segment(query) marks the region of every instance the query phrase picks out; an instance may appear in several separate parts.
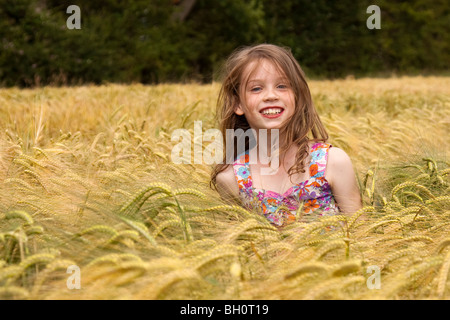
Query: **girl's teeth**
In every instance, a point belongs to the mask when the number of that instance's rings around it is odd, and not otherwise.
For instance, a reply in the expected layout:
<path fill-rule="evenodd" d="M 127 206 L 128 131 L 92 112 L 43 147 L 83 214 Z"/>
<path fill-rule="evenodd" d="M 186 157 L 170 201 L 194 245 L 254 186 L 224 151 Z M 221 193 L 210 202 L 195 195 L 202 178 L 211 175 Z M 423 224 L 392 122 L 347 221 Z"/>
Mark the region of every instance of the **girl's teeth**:
<path fill-rule="evenodd" d="M 278 114 L 282 112 L 282 110 L 280 109 L 267 109 L 263 111 L 263 114 L 269 115 Z"/>

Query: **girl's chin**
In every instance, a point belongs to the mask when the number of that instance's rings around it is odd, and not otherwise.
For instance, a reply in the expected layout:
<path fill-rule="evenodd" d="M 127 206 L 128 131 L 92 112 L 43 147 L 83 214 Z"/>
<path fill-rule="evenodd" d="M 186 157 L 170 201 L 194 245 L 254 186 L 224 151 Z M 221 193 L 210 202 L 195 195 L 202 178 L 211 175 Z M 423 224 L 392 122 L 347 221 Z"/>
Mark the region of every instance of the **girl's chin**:
<path fill-rule="evenodd" d="M 252 128 L 256 130 L 266 129 L 267 130 L 271 130 L 275 129 L 280 130 L 285 126 L 287 122 L 283 121 L 280 120 L 282 119 L 275 119 L 279 121 L 271 121 L 267 122 L 265 121 L 261 123 L 262 122 L 253 124 L 255 125 L 250 125 L 251 127 Z"/>
<path fill-rule="evenodd" d="M 277 126 L 267 126 L 255 128 L 257 131 L 260 130 L 267 130 L 267 131 L 269 134 L 271 130 L 276 130 L 280 131 L 282 127 L 283 126 L 279 125 Z"/>
<path fill-rule="evenodd" d="M 283 126 L 285 124 L 280 121 L 276 121 L 278 122 L 268 123 L 261 124 L 260 128 L 263 129 L 281 129 Z"/>

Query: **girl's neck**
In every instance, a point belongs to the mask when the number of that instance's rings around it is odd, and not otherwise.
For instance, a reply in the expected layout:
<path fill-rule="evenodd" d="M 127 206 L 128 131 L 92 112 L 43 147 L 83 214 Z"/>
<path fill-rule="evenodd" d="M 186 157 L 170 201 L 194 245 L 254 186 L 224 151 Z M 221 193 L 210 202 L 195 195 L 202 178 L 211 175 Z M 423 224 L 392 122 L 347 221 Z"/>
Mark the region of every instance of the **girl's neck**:
<path fill-rule="evenodd" d="M 282 137 L 278 137 L 274 136 L 272 141 L 270 134 L 270 130 L 268 130 L 267 139 L 259 139 L 257 146 L 257 151 L 259 163 L 269 163 L 269 164 L 273 161 L 279 161 L 279 165 L 280 164 L 284 163 L 284 159 L 292 150 L 292 145 L 288 150 L 284 150 L 287 144 L 286 138 Z"/>

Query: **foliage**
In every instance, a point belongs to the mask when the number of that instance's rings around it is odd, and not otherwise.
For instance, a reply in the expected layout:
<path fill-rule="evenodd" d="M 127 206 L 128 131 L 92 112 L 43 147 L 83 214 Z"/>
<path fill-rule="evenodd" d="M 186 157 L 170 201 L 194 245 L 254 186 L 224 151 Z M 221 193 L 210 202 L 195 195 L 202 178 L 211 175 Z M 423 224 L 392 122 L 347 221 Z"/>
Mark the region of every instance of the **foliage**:
<path fill-rule="evenodd" d="M 20 0 L 14 1 L 0 0 L 0 86 L 25 86 L 115 82 L 120 83 L 140 82 L 149 83 L 201 81 L 206 83 L 216 78 L 222 61 L 238 46 L 267 42 L 289 46 L 309 76 L 334 78 L 349 75 L 360 76 L 396 73 L 419 73 L 446 72 L 449 68 L 449 2 L 442 0 L 431 3 L 420 0 L 406 2 L 372 1 L 289 1 L 259 0 L 245 1 L 231 0 L 215 1 L 197 0 L 184 22 L 174 19 L 174 13 L 179 10 L 178 1 L 160 0 L 106 1 L 96 2 L 88 1 Z M 381 30 L 370 30 L 366 28 L 367 6 L 377 4 L 381 10 Z M 70 15 L 66 12 L 67 6 L 77 4 L 81 11 L 81 29 L 69 30 L 65 24 Z"/>

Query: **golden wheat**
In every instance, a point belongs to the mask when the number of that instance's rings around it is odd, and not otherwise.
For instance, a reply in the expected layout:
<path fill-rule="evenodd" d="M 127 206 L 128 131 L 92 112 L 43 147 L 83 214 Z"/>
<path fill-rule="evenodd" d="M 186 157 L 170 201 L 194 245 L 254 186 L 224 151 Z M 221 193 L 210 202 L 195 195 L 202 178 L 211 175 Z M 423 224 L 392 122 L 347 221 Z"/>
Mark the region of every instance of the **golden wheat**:
<path fill-rule="evenodd" d="M 297 212 L 297 221 L 283 228 L 275 228 L 262 216 L 233 203 L 223 201 L 217 193 L 208 187 L 211 166 L 203 164 L 174 164 L 171 160 L 171 152 L 176 143 L 170 139 L 175 129 L 184 128 L 191 134 L 191 140 L 197 148 L 202 139 L 193 136 L 194 121 L 202 120 L 202 130 L 217 127 L 212 110 L 220 87 L 217 83 L 206 85 L 108 85 L 20 90 L 16 88 L 0 90 L 0 171 L 0 275 L 0 299 L 15 299 L 353 299 L 448 299 L 449 242 L 450 222 L 449 200 L 448 121 L 450 114 L 448 94 L 449 78 L 416 77 L 407 78 L 310 81 L 314 101 L 334 147 L 342 148 L 352 159 L 363 202 L 363 208 L 351 216 L 324 217 L 307 223 L 301 206 Z M 65 282 L 68 275 L 63 271 L 70 265 L 78 265 L 82 271 L 82 289 L 68 292 Z M 381 289 L 369 290 L 366 284 L 368 266 L 379 266 L 381 273 Z"/>

